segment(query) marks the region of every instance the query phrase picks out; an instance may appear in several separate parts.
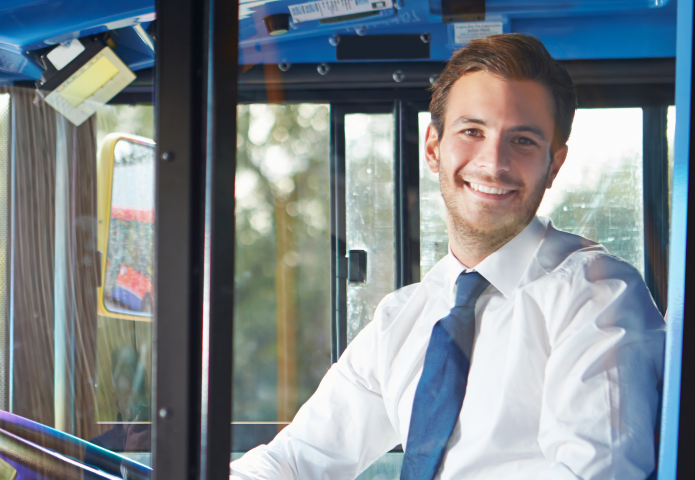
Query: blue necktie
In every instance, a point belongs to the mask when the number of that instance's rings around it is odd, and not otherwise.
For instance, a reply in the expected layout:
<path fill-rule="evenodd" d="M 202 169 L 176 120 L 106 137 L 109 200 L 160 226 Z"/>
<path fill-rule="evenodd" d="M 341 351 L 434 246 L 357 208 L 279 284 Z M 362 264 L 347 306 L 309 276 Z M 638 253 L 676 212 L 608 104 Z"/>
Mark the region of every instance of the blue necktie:
<path fill-rule="evenodd" d="M 455 305 L 448 315 L 435 324 L 426 353 L 422 375 L 416 388 L 407 442 L 400 479 L 405 480 L 432 480 L 440 468 L 448 440 L 459 417 L 465 393 L 475 330 L 474 310 L 477 299 L 489 284 L 478 272 L 460 274 L 457 280 Z"/>

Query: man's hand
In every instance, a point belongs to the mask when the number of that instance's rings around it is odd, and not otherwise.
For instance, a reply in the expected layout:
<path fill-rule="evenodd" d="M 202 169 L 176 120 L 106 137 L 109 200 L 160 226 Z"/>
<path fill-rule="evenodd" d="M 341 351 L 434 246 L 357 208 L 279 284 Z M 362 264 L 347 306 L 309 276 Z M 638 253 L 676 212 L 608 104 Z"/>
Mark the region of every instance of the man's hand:
<path fill-rule="evenodd" d="M 150 451 L 151 441 L 151 428 L 149 424 L 139 424 L 133 423 L 128 426 L 126 433 L 126 441 L 124 451 L 129 452 L 146 452 Z M 133 422 L 137 422 L 140 416 L 136 416 Z"/>

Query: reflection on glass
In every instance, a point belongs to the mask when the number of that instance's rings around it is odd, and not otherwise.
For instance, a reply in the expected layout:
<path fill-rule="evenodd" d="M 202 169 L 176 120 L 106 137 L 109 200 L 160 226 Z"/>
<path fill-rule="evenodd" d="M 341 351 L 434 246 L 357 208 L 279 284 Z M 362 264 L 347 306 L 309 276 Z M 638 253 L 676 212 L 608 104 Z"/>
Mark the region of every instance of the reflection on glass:
<path fill-rule="evenodd" d="M 330 276 L 329 177 L 329 109 L 327 105 L 302 104 L 298 105 L 238 105 L 236 197 L 235 314 L 234 329 L 233 418 L 235 422 L 278 422 L 291 421 L 297 410 L 313 393 L 330 365 Z"/>
<path fill-rule="evenodd" d="M 8 256 L 10 233 L 10 213 L 9 209 L 10 203 L 10 151 L 11 145 L 10 132 L 11 118 L 9 94 L 0 94 L 0 410 L 8 410 L 8 389 L 7 374 L 8 370 L 7 359 L 8 338 L 7 331 L 8 322 L 7 313 L 9 309 L 9 295 L 10 291 L 8 283 Z"/>
<path fill-rule="evenodd" d="M 609 252 L 626 260 L 644 272 L 644 251 L 642 184 L 642 109 L 629 109 L 581 109 L 577 111 L 568 145 L 569 154 L 551 189 L 547 191 L 537 214 L 550 217 L 557 228 L 580 235 L 603 244 Z M 424 134 L 430 119 L 429 112 L 422 112 L 419 117 L 421 144 L 420 175 L 421 255 L 421 276 L 427 273 L 432 266 L 447 253 L 447 237 L 445 221 L 445 209 L 439 189 L 438 178 L 428 170 L 424 160 Z"/>
<path fill-rule="evenodd" d="M 670 226 L 671 204 L 671 200 L 673 177 L 674 155 L 674 144 L 676 120 L 676 106 L 669 106 L 667 112 L 667 144 L 668 166 L 668 196 L 669 224 Z"/>
<path fill-rule="evenodd" d="M 115 143 L 108 247 L 106 254 L 106 271 L 104 287 L 104 302 L 108 310 L 117 312 L 151 314 L 153 306 L 153 259 L 154 211 L 154 146 L 125 139 L 121 139 Z"/>
<path fill-rule="evenodd" d="M 152 323 L 143 321 L 134 321 L 100 316 L 97 334 L 97 378 L 95 396 L 95 419 L 98 424 L 108 426 L 109 430 L 90 440 L 95 444 L 117 452 L 149 451 L 149 436 L 142 435 L 136 440 L 134 434 L 144 430 L 150 421 L 151 389 L 151 346 Z M 131 427 L 130 438 L 128 434 Z"/>
<path fill-rule="evenodd" d="M 349 114 L 345 118 L 346 154 L 346 240 L 348 250 L 365 250 L 367 254 L 367 283 L 348 283 L 347 298 L 347 337 L 348 343 L 371 321 L 376 307 L 383 297 L 394 290 L 395 273 L 394 186 L 394 162 L 393 118 L 392 114 Z"/>

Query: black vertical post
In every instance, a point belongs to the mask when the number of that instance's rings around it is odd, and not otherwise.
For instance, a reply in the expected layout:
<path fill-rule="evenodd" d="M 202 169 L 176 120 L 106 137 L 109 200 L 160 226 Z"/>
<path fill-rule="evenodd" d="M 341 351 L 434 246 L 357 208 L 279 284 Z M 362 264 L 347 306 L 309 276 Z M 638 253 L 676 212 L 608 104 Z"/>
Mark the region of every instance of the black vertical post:
<path fill-rule="evenodd" d="M 394 105 L 395 142 L 394 175 L 395 184 L 394 193 L 395 223 L 396 289 L 420 281 L 420 230 L 419 207 L 419 142 L 417 109 L 411 104 L 401 100 L 397 100 Z"/>
<path fill-rule="evenodd" d="M 668 148 L 666 135 L 667 119 L 667 106 L 643 107 L 643 179 L 645 258 L 645 280 L 660 311 L 664 315 L 667 303 L 669 227 L 668 183 Z"/>
<path fill-rule="evenodd" d="M 232 371 L 234 291 L 234 266 L 236 142 L 236 132 L 238 29 L 238 2 L 227 0 L 210 0 L 209 17 L 207 87 L 207 148 L 205 246 L 205 264 L 202 365 L 201 478 L 209 480 L 228 479 L 231 447 Z"/>
<path fill-rule="evenodd" d="M 153 464 L 155 478 L 163 480 L 178 480 L 198 478 L 200 474 L 202 339 L 202 327 L 204 238 L 207 94 L 206 90 L 207 54 L 207 3 L 190 0 L 157 0 L 156 89 L 155 121 L 156 129 L 156 222 L 155 226 L 156 284 L 153 370 L 154 386 Z"/>
<path fill-rule="evenodd" d="M 345 157 L 345 110 L 332 104 L 331 111 L 330 136 L 331 140 L 330 181 L 331 229 L 331 331 L 332 340 L 331 357 L 332 362 L 336 362 L 347 346 L 347 296 L 346 253 L 346 207 L 345 174 L 346 170 Z"/>

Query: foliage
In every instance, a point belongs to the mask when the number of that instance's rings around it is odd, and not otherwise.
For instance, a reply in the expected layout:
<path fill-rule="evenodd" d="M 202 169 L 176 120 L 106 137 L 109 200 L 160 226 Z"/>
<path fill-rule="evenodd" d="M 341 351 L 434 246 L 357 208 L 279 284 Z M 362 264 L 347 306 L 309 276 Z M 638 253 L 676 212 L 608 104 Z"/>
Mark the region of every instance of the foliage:
<path fill-rule="evenodd" d="M 237 141 L 235 295 L 233 420 L 238 421 L 276 421 L 278 417 L 278 350 L 278 317 L 283 311 L 278 302 L 294 304 L 295 361 L 297 392 L 292 410 L 296 410 L 314 391 L 330 364 L 330 288 L 328 107 L 304 104 L 300 105 L 255 105 L 238 107 Z M 280 289 L 278 275 L 288 271 L 293 278 L 294 294 Z M 292 299 L 280 297 L 290 294 Z"/>

